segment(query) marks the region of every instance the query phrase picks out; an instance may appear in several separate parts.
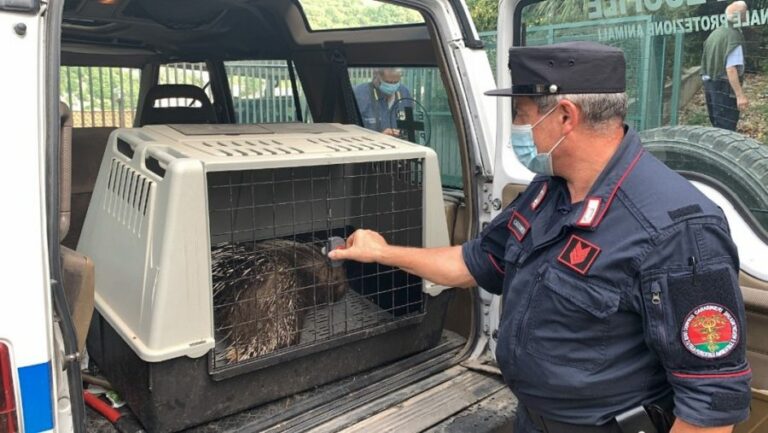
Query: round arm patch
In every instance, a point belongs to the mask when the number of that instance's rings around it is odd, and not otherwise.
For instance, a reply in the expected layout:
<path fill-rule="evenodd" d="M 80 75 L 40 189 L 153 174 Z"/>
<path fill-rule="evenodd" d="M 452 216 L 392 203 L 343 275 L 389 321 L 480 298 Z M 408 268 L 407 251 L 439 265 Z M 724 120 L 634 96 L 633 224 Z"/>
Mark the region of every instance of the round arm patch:
<path fill-rule="evenodd" d="M 720 305 L 712 303 L 707 303 L 694 308 L 686 317 L 682 324 L 681 336 L 683 344 L 688 351 L 699 358 L 708 359 L 722 358 L 731 353 L 737 346 L 740 336 L 738 323 L 731 312 L 726 308 Z"/>

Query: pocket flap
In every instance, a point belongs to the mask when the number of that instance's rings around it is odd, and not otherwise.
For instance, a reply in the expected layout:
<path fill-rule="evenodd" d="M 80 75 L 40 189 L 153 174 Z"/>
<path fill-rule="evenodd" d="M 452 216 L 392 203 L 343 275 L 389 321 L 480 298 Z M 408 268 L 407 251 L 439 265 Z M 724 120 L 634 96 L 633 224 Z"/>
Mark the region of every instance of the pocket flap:
<path fill-rule="evenodd" d="M 619 306 L 621 294 L 619 289 L 606 283 L 598 281 L 594 278 L 583 278 L 566 274 L 551 267 L 543 276 L 543 286 L 565 298 L 598 318 L 604 318 L 616 312 Z"/>
<path fill-rule="evenodd" d="M 510 236 L 505 246 L 504 256 L 503 257 L 505 261 L 509 263 L 516 264 L 522 250 L 522 245 L 512 236 Z"/>

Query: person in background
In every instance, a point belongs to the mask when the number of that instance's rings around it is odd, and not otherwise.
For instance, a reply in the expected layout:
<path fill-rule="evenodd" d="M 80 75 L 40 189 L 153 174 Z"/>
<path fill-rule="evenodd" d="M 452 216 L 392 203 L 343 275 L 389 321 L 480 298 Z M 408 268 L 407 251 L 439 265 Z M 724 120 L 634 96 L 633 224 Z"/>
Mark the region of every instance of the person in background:
<path fill-rule="evenodd" d="M 711 33 L 704 43 L 702 59 L 702 77 L 704 85 L 707 108 L 711 124 L 716 127 L 735 131 L 741 112 L 748 108 L 749 102 L 743 90 L 742 86 L 745 62 L 744 47 L 744 37 L 740 29 L 734 26 L 746 18 L 747 6 L 744 1 L 735 1 L 726 8 L 727 25 L 720 27 Z"/>
<path fill-rule="evenodd" d="M 364 127 L 379 132 L 393 136 L 399 136 L 399 131 L 396 124 L 397 116 L 391 115 L 391 109 L 400 99 L 410 99 L 410 90 L 401 83 L 402 70 L 397 68 L 381 68 L 374 71 L 371 82 L 360 84 L 353 89 L 360 112 Z"/>

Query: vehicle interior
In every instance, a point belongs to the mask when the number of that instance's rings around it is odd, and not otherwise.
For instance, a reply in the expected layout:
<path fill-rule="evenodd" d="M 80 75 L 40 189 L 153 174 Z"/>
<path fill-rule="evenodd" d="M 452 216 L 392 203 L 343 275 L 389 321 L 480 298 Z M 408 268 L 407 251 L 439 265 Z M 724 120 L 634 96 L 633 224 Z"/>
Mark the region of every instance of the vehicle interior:
<path fill-rule="evenodd" d="M 445 73 L 445 46 L 428 14 L 415 10 L 419 23 L 354 29 L 313 30 L 298 1 L 272 0 L 173 1 L 137 0 L 66 0 L 61 39 L 61 137 L 60 230 L 64 286 L 75 326 L 80 351 L 86 346 L 86 337 L 93 339 L 98 314 L 94 309 L 95 275 L 99 274 L 99 261 L 76 251 L 110 135 L 117 129 L 170 124 L 238 125 L 269 122 L 360 124 L 360 113 L 351 97 L 353 84 L 369 82 L 371 69 L 390 67 L 417 71 L 408 77 L 427 71 L 443 105 L 441 114 L 450 124 L 420 143 L 436 150 L 443 170 L 445 215 L 451 244 L 461 244 L 472 234 L 474 201 L 464 111 L 456 96 L 454 79 Z M 459 431 L 476 416 L 487 417 L 490 409 L 511 405 L 512 398 L 498 375 L 475 371 L 460 365 L 472 349 L 477 333 L 477 310 L 471 291 L 452 290 L 446 312 L 436 319 L 443 330 L 437 344 L 399 358 L 385 357 L 372 368 L 342 377 L 333 374 L 309 384 L 297 384 L 287 397 L 232 415 L 232 408 L 221 410 L 221 419 L 207 419 L 200 431 L 227 431 L 242 427 L 259 431 L 337 431 L 369 431 L 377 425 L 419 424 L 422 430 Z M 272 98 L 268 107 L 264 95 L 247 96 L 246 69 L 278 66 L 283 77 L 263 86 Z M 88 431 L 108 431 L 109 424 L 89 408 Z M 413 405 L 408 409 L 396 406 L 439 394 L 442 407 Z M 515 413 L 509 410 L 491 421 L 503 427 Z M 478 409 L 468 418 L 454 419 L 450 416 L 471 407 Z M 101 372 L 93 359 L 86 380 Z M 443 161 L 449 161 L 452 179 L 447 182 Z M 143 403 L 127 400 L 134 410 Z M 280 383 L 261 383 L 266 387 L 277 387 Z M 432 114 L 428 105 L 425 116 Z"/>

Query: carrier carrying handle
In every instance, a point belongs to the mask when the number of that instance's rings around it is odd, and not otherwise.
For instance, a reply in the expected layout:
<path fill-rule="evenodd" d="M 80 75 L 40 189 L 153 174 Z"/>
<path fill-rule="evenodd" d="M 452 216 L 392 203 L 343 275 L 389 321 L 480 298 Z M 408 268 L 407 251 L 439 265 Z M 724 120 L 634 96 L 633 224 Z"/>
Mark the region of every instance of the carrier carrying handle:
<path fill-rule="evenodd" d="M 144 161 L 146 168 L 161 178 L 164 178 L 168 165 L 178 158 L 164 149 L 155 147 L 147 147 Z"/>

